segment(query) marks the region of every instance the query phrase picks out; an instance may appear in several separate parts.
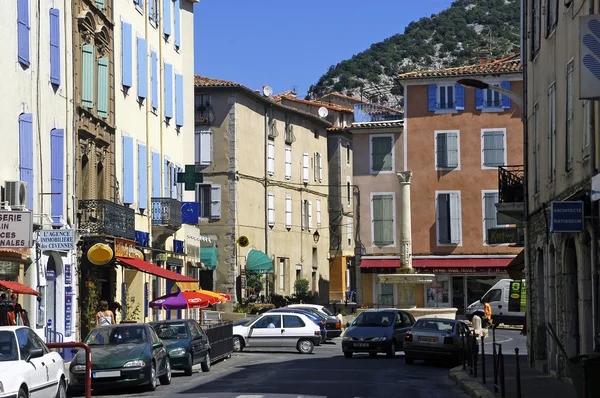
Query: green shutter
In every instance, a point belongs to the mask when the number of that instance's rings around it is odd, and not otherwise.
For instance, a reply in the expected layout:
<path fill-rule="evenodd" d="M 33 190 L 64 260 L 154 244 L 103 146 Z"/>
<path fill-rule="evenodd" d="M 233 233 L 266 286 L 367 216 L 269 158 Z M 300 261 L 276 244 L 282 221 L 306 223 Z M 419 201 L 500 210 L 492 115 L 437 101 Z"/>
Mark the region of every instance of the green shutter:
<path fill-rule="evenodd" d="M 90 44 L 83 45 L 82 52 L 82 105 L 88 108 L 94 108 L 94 70 L 95 66 L 94 57 L 94 46 Z"/>
<path fill-rule="evenodd" d="M 109 93 L 108 95 L 109 87 L 109 77 L 108 62 L 108 58 L 100 58 L 98 61 L 98 115 L 104 118 L 108 118 L 109 112 Z"/>
<path fill-rule="evenodd" d="M 458 133 L 447 133 L 446 136 L 447 161 L 447 167 L 452 168 L 457 168 L 459 164 L 458 153 Z"/>
<path fill-rule="evenodd" d="M 504 131 L 488 131 L 483 134 L 484 146 L 484 162 L 483 166 L 488 167 L 504 166 L 504 154 L 505 150 L 504 145 Z"/>
<path fill-rule="evenodd" d="M 393 205 L 393 195 L 379 195 L 377 196 L 373 196 L 372 202 L 373 210 L 373 234 L 374 244 L 380 246 L 389 245 L 394 243 L 394 221 L 393 216 L 394 212 Z"/>
<path fill-rule="evenodd" d="M 484 233 L 486 244 L 487 242 L 487 231 L 492 228 L 497 228 L 497 218 L 496 216 L 497 212 L 495 204 L 498 202 L 499 198 L 498 192 L 490 192 L 484 194 L 484 212 L 485 210 L 484 219 L 485 229 Z"/>
<path fill-rule="evenodd" d="M 446 244 L 450 243 L 450 203 L 449 194 L 438 194 L 437 201 L 437 213 L 438 233 L 438 237 L 439 243 Z"/>
<path fill-rule="evenodd" d="M 393 143 L 391 137 L 372 137 L 372 167 L 373 171 L 390 171 L 393 169 L 392 160 L 392 151 Z"/>

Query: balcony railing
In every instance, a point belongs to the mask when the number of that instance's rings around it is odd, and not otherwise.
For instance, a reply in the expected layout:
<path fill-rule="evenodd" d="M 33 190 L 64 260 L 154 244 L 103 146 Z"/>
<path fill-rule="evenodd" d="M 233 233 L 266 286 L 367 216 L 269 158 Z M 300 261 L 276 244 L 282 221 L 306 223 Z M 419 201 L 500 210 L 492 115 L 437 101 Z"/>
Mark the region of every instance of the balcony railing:
<path fill-rule="evenodd" d="M 402 120 L 404 115 L 402 104 L 399 102 L 383 102 L 379 103 L 370 103 L 354 104 L 354 123 L 372 122 L 393 121 Z"/>
<path fill-rule="evenodd" d="M 88 230 L 92 234 L 106 235 L 119 237 L 132 240 L 135 240 L 135 213 L 134 209 L 128 208 L 108 200 L 100 199 L 94 199 L 90 200 L 79 200 L 79 207 L 80 216 L 79 225 L 79 229 Z"/>
<path fill-rule="evenodd" d="M 524 176 L 524 166 L 501 166 L 498 168 L 499 184 L 499 203 L 515 203 L 524 202 L 524 194 L 523 190 Z"/>
<path fill-rule="evenodd" d="M 161 226 L 173 231 L 176 231 L 180 229 L 182 225 L 182 215 L 181 202 L 172 198 L 151 198 L 152 214 L 152 226 Z"/>

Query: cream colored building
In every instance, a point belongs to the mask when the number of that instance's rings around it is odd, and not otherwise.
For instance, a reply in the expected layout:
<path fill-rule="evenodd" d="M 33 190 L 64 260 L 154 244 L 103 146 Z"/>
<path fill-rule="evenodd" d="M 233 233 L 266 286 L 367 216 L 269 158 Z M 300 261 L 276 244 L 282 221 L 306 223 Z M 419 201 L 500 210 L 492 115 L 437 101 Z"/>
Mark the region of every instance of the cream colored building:
<path fill-rule="evenodd" d="M 203 234 L 215 238 L 215 244 L 201 246 L 201 259 L 204 251 L 214 250 L 216 255 L 214 282 L 215 290 L 233 294 L 245 294 L 245 272 L 253 270 L 251 264 L 247 263 L 249 252 L 253 249 L 263 252 L 273 261 L 267 292 L 282 295 L 292 295 L 295 281 L 300 278 L 309 280 L 309 290 L 318 295 L 317 301 L 326 303 L 329 298 L 329 249 L 330 245 L 329 218 L 327 207 L 329 183 L 326 129 L 332 125 L 320 117 L 278 103 L 258 92 L 233 82 L 196 76 L 196 139 L 199 144 L 195 162 L 202 170 L 205 183 L 198 185 L 198 199 L 200 203 Z M 249 238 L 249 246 L 243 247 L 235 242 L 242 236 Z"/>

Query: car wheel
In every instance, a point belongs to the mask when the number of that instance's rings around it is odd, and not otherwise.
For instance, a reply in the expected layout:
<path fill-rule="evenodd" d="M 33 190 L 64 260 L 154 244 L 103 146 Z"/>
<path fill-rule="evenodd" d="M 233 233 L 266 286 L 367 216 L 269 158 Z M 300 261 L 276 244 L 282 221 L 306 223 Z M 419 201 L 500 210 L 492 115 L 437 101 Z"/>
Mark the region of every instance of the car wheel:
<path fill-rule="evenodd" d="M 375 352 L 371 352 L 369 353 L 370 357 L 374 358 L 377 357 L 377 353 Z"/>
<path fill-rule="evenodd" d="M 234 336 L 233 339 L 233 350 L 236 352 L 241 352 L 244 348 L 244 344 L 241 339 L 240 336 Z"/>
<path fill-rule="evenodd" d="M 210 354 L 208 351 L 206 354 L 205 361 L 201 363 L 201 366 L 202 372 L 209 372 L 211 367 L 211 361 Z"/>
<path fill-rule="evenodd" d="M 396 345 L 394 341 L 392 341 L 390 347 L 389 351 L 386 354 L 388 358 L 392 358 L 395 356 L 396 350 Z"/>
<path fill-rule="evenodd" d="M 414 358 L 407 356 L 405 356 L 405 363 L 409 365 L 410 365 L 414 363 Z"/>
<path fill-rule="evenodd" d="M 56 398 L 66 398 L 66 387 L 64 379 L 61 379 L 60 384 L 59 382 L 58 390 L 56 396 Z"/>
<path fill-rule="evenodd" d="M 18 394 L 18 398 L 28 398 L 28 396 L 24 389 L 22 388 L 20 388 Z"/>
<path fill-rule="evenodd" d="M 348 359 L 351 359 L 353 356 L 353 352 L 349 351 L 344 351 L 344 357 Z"/>
<path fill-rule="evenodd" d="M 187 365 L 184 370 L 184 374 L 187 376 L 191 376 L 193 373 L 193 358 L 191 352 L 188 356 Z"/>
<path fill-rule="evenodd" d="M 160 377 L 160 381 L 161 385 L 167 385 L 171 384 L 172 374 L 172 372 L 169 358 L 167 358 L 166 361 L 166 371 L 164 375 Z"/>
<path fill-rule="evenodd" d="M 155 391 L 157 387 L 158 382 L 157 377 L 156 364 L 153 362 L 151 366 L 150 375 L 150 381 L 148 385 L 147 386 L 147 390 L 150 391 Z"/>
<path fill-rule="evenodd" d="M 306 339 L 302 339 L 298 341 L 297 345 L 297 349 L 300 353 L 305 354 L 309 354 L 313 352 L 314 348 L 314 343 L 310 340 Z"/>

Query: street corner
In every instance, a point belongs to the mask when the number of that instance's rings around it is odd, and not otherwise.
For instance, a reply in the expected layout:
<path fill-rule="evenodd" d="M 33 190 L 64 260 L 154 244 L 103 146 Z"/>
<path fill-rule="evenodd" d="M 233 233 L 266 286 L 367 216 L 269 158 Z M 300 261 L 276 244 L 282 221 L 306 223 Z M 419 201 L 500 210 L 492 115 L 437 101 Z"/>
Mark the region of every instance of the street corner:
<path fill-rule="evenodd" d="M 450 369 L 448 377 L 452 380 L 466 393 L 470 396 L 474 398 L 495 398 L 495 395 L 490 391 L 471 377 L 470 377 L 468 373 L 463 370 L 462 366 L 460 366 Z"/>

